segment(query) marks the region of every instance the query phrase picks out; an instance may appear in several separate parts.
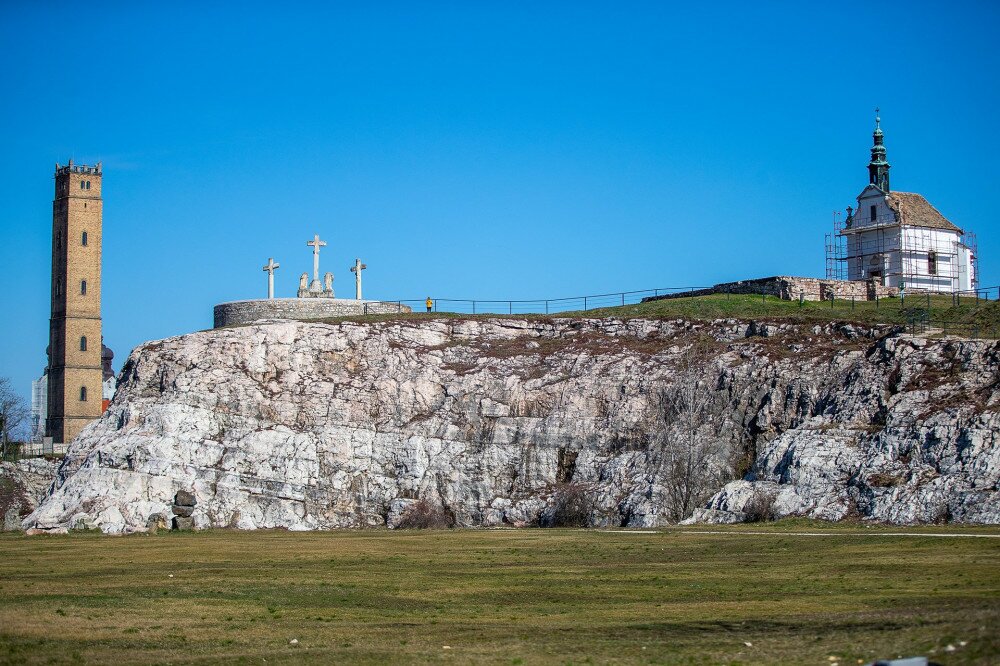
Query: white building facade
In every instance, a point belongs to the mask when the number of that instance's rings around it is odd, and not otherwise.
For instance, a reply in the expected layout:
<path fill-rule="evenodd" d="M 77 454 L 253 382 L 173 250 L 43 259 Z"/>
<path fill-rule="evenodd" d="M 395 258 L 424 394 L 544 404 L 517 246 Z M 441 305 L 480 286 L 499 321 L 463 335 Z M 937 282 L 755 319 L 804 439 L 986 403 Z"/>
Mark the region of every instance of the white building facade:
<path fill-rule="evenodd" d="M 32 381 L 31 400 L 31 404 L 30 441 L 36 442 L 42 440 L 45 434 L 45 425 L 47 416 L 48 398 L 48 375 L 46 369 L 40 378 Z"/>
<path fill-rule="evenodd" d="M 847 208 L 847 220 L 839 233 L 844 236 L 846 243 L 847 278 L 851 280 L 874 280 L 886 286 L 904 288 L 908 291 L 957 292 L 974 290 L 977 286 L 974 250 L 962 230 L 946 218 L 920 194 L 891 191 L 889 183 L 889 169 L 879 120 L 877 116 L 869 171 L 869 184 L 857 197 L 858 209 Z"/>

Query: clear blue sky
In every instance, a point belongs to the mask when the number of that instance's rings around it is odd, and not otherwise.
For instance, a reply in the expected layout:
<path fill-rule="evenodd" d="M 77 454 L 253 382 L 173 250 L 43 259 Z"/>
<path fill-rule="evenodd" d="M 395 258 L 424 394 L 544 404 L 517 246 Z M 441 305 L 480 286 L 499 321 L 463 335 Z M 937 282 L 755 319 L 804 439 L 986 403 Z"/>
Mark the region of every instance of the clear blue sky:
<path fill-rule="evenodd" d="M 53 163 L 104 161 L 104 332 L 119 367 L 133 346 L 143 341 L 210 327 L 213 303 L 264 295 L 266 258 L 278 260 L 277 295 L 290 296 L 312 261 L 305 243 L 316 231 L 329 241 L 321 269 L 335 271 L 339 295 L 353 294 L 349 266 L 357 255 L 367 262 L 366 297 L 536 298 L 722 281 L 781 273 L 823 276 L 823 240 L 834 210 L 843 210 L 864 187 L 875 105 L 881 106 L 894 188 L 922 193 L 951 220 L 978 233 L 984 284 L 1000 284 L 1000 184 L 994 162 L 1000 151 L 997 31 L 1000 15 L 997 3 L 582 3 L 321 3 L 5 3 L 0 10 L 0 41 L 5 45 L 0 120 L 6 189 L 0 228 L 6 321 L 0 333 L 0 375 L 9 376 L 25 393 L 46 362 Z"/>

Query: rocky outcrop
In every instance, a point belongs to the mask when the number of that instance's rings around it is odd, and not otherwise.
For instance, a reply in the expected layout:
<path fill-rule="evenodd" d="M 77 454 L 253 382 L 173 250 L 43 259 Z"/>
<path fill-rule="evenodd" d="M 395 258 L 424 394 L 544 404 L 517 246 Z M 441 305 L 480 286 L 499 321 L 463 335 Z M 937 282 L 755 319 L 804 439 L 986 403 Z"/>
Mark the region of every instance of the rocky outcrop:
<path fill-rule="evenodd" d="M 8 462 L 0 462 L 0 515 L 3 530 L 20 530 L 22 519 L 33 511 L 46 494 L 58 468 L 58 463 L 42 458 L 34 458 Z"/>
<path fill-rule="evenodd" d="M 967 341 L 935 341 L 903 336 L 883 340 L 868 353 L 872 367 L 884 370 L 868 379 L 861 372 L 849 377 L 846 389 L 880 393 L 871 427 L 861 431 L 838 419 L 818 419 L 812 432 L 788 431 L 761 445 L 753 467 L 745 480 L 732 481 L 710 500 L 706 509 L 696 511 L 692 521 L 731 522 L 758 518 L 763 507 L 774 517 L 801 515 L 830 520 L 859 517 L 892 523 L 959 522 L 1000 523 L 1000 411 L 997 343 Z"/>
<path fill-rule="evenodd" d="M 58 529 L 83 523 L 111 532 L 143 531 L 178 513 L 194 527 L 314 529 L 394 525 L 418 499 L 434 505 L 456 526 L 553 523 L 566 514 L 565 497 L 590 525 L 654 526 L 681 520 L 701 505 L 701 519 L 744 520 L 764 502 L 768 511 L 836 519 L 851 515 L 900 523 L 935 520 L 998 522 L 1000 399 L 997 342 L 917 339 L 891 330 L 847 325 L 813 326 L 738 321 L 540 320 L 493 319 L 331 324 L 279 322 L 203 332 L 145 344 L 131 353 L 110 409 L 75 440 L 45 501 L 23 522 L 25 528 Z M 191 503 L 176 502 L 180 490 L 194 494 Z"/>

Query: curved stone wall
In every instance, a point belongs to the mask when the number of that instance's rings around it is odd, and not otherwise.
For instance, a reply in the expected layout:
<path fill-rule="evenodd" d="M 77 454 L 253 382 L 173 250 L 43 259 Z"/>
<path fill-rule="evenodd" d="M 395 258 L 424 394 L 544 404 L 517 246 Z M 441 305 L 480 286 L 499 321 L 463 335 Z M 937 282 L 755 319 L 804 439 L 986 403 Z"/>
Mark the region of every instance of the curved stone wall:
<path fill-rule="evenodd" d="M 214 328 L 250 323 L 258 320 L 273 319 L 306 320 L 355 315 L 372 314 L 406 313 L 412 311 L 411 307 L 391 302 L 328 298 L 276 298 L 236 301 L 219 304 L 214 307 Z"/>

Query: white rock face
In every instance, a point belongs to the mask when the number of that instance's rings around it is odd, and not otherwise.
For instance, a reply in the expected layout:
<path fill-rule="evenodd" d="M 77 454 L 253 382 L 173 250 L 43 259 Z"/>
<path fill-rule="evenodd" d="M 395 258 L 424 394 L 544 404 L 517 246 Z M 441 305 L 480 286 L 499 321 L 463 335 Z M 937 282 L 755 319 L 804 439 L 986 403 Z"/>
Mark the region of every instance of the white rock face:
<path fill-rule="evenodd" d="M 528 525 L 555 514 L 560 490 L 570 484 L 587 492 L 591 525 L 657 526 L 685 516 L 702 503 L 696 518 L 717 521 L 743 520 L 746 503 L 762 493 L 774 493 L 774 512 L 837 519 L 850 515 L 901 523 L 940 520 L 1000 523 L 1000 399 L 997 342 L 931 341 L 849 326 L 819 328 L 723 321 L 569 320 L 536 321 L 502 319 L 329 324 L 284 322 L 202 332 L 145 344 L 131 353 L 109 411 L 77 438 L 43 503 L 23 523 L 23 527 L 51 530 L 91 524 L 106 532 L 142 531 L 153 514 L 169 514 L 176 492 L 191 489 L 198 500 L 192 516 L 195 527 L 315 529 L 393 525 L 418 497 L 442 506 L 458 525 Z M 704 504 L 735 472 L 747 479 L 730 483 Z M 694 440 L 701 455 L 690 465 Z"/>

